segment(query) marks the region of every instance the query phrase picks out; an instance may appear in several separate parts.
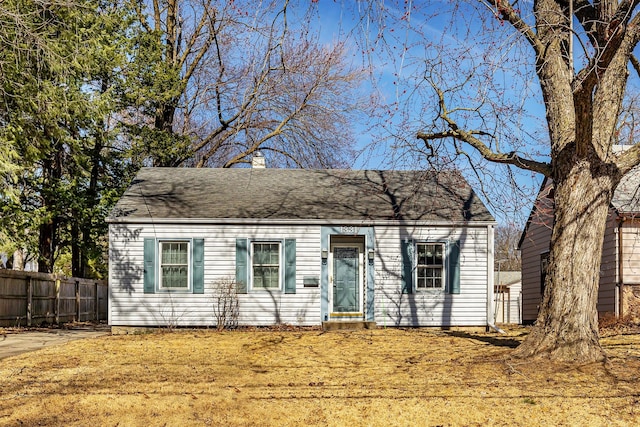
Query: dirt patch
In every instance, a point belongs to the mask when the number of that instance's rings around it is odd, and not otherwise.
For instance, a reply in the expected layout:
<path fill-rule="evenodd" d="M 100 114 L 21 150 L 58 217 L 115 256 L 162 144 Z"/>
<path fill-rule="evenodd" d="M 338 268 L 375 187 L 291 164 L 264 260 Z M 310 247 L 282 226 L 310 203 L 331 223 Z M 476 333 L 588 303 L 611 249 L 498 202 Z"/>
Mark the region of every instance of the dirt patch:
<path fill-rule="evenodd" d="M 511 330 L 507 334 L 447 332 L 418 329 L 385 329 L 356 331 L 284 330 L 219 331 L 188 330 L 142 335 L 109 336 L 67 344 L 3 360 L 0 370 L 0 425 L 86 425 L 87 419 L 97 425 L 415 425 L 477 426 L 486 425 L 637 425 L 640 417 L 640 334 L 609 335 L 601 340 L 609 356 L 608 363 L 579 366 L 513 360 L 508 355 L 527 333 L 526 329 Z"/>
<path fill-rule="evenodd" d="M 622 311 L 625 318 L 632 322 L 640 323 L 640 285 L 624 285 L 622 288 Z"/>
<path fill-rule="evenodd" d="M 17 334 L 32 332 L 49 332 L 61 330 L 86 330 L 110 332 L 111 328 L 106 322 L 94 322 L 88 321 L 86 322 L 68 322 L 57 325 L 58 324 L 48 324 L 44 323 L 38 326 L 24 327 L 0 327 L 0 335 Z"/>

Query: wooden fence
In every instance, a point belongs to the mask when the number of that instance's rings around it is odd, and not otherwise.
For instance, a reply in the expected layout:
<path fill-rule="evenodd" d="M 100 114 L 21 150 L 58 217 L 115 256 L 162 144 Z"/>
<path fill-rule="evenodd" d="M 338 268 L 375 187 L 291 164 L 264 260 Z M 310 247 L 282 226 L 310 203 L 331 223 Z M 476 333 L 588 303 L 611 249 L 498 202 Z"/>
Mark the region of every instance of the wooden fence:
<path fill-rule="evenodd" d="M 107 320 L 108 288 L 106 281 L 74 278 L 51 274 L 28 272 L 0 269 L 0 326 L 32 326 L 47 323 L 57 324 L 75 321 L 94 321 Z"/>

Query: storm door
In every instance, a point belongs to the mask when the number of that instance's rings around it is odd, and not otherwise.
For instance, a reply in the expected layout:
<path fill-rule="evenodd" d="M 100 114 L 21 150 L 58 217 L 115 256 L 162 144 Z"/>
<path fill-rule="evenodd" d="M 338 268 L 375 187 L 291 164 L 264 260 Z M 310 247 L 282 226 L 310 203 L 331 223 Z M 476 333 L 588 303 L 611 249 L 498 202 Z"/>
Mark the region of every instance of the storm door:
<path fill-rule="evenodd" d="M 359 296 L 360 278 L 360 252 L 358 247 L 354 246 L 335 246 L 333 250 L 333 312 L 355 312 L 359 311 L 360 305 Z"/>

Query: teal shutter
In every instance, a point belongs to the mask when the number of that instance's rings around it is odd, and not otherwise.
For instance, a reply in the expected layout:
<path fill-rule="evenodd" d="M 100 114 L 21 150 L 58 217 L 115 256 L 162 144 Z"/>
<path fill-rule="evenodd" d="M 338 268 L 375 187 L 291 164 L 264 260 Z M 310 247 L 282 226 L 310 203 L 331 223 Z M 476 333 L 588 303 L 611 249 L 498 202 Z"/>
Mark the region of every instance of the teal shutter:
<path fill-rule="evenodd" d="M 248 286 L 248 240 L 245 238 L 238 238 L 236 241 L 236 287 L 237 293 L 242 294 L 247 293 Z"/>
<path fill-rule="evenodd" d="M 414 241 L 408 239 L 401 241 L 401 250 L 402 272 L 401 278 L 402 294 L 409 294 L 413 293 L 413 258 L 412 260 L 413 247 Z"/>
<path fill-rule="evenodd" d="M 193 258 L 192 262 L 193 292 L 195 294 L 204 294 L 204 239 L 199 239 L 193 239 Z"/>
<path fill-rule="evenodd" d="M 456 241 L 449 244 L 448 265 L 448 289 L 450 294 L 460 294 L 460 241 Z"/>
<path fill-rule="evenodd" d="M 284 286 L 286 294 L 296 294 L 296 239 L 285 239 L 285 263 Z"/>
<path fill-rule="evenodd" d="M 144 256 L 143 279 L 143 292 L 151 294 L 155 292 L 155 256 L 156 240 L 153 238 L 144 238 Z"/>

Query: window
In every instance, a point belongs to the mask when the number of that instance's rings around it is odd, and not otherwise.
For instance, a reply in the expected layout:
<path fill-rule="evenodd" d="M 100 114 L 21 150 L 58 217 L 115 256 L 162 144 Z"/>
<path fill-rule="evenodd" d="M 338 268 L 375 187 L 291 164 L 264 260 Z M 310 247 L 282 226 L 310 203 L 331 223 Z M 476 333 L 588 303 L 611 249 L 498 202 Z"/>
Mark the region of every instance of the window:
<path fill-rule="evenodd" d="M 253 288 L 274 289 L 280 289 L 280 243 L 274 242 L 252 242 L 252 261 L 253 283 Z"/>
<path fill-rule="evenodd" d="M 296 239 L 286 238 L 281 240 L 263 241 L 239 237 L 236 241 L 236 277 L 237 293 L 244 294 L 254 289 L 259 291 L 266 289 L 283 290 L 285 294 L 296 294 Z"/>
<path fill-rule="evenodd" d="M 160 289 L 183 289 L 185 290 L 189 288 L 189 267 L 190 263 L 189 256 L 189 243 L 186 241 L 160 241 Z"/>
<path fill-rule="evenodd" d="M 415 242 L 413 239 L 401 239 L 401 266 L 402 270 L 401 281 L 401 293 L 410 294 L 418 290 L 432 290 L 445 291 L 452 295 L 461 294 L 461 250 L 462 246 L 460 240 L 433 242 Z"/>
<path fill-rule="evenodd" d="M 195 294 L 204 294 L 204 238 L 198 238 L 184 239 L 186 238 L 168 239 L 144 238 L 144 247 L 143 290 L 145 294 L 152 294 L 156 292 L 191 292 Z"/>
<path fill-rule="evenodd" d="M 438 289 L 443 288 L 444 282 L 443 278 L 444 266 L 444 244 L 440 243 L 417 243 L 417 289 Z"/>

